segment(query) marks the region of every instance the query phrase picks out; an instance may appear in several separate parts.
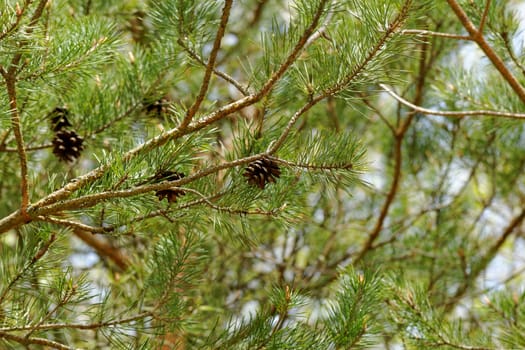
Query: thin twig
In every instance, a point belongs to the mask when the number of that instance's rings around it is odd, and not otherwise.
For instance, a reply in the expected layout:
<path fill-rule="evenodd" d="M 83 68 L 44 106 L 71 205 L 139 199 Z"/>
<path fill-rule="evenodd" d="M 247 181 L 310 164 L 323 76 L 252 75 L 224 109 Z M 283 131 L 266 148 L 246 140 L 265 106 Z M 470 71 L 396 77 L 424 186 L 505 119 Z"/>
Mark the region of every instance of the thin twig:
<path fill-rule="evenodd" d="M 74 221 L 62 219 L 55 218 L 50 216 L 39 216 L 34 219 L 41 221 L 47 222 L 55 224 L 62 226 L 78 229 L 86 231 L 93 233 L 106 233 L 114 230 L 111 228 L 99 227 L 95 227 L 87 225 Z"/>
<path fill-rule="evenodd" d="M 396 94 L 393 90 L 384 84 L 379 84 L 385 91 L 399 102 L 404 105 L 412 109 L 417 112 L 427 115 L 433 115 L 458 118 L 463 118 L 469 116 L 480 116 L 499 117 L 515 119 L 521 119 L 525 118 L 525 114 L 521 113 L 504 112 L 487 110 L 456 111 L 443 111 L 433 110 L 421 107 L 414 104 L 404 99 L 400 96 Z"/>
<path fill-rule="evenodd" d="M 521 71 L 524 77 L 525 75 L 525 67 L 518 58 L 512 46 L 512 44 L 509 38 L 508 32 L 502 32 L 500 34 L 503 40 L 504 44 L 505 47 L 511 59 L 514 63 Z"/>
<path fill-rule="evenodd" d="M 183 129 L 189 124 L 201 105 L 207 92 L 212 74 L 215 67 L 215 63 L 219 49 L 220 49 L 222 39 L 225 33 L 226 26 L 228 22 L 231 8 L 233 0 L 225 0 L 225 3 L 222 12 L 221 20 L 217 32 L 206 68 L 202 84 L 199 93 L 191 107 L 188 110 L 185 117 L 181 123 L 180 128 Z"/>
<path fill-rule="evenodd" d="M 307 27 L 287 58 L 276 71 L 272 75 L 264 85 L 261 89 L 259 93 L 261 97 L 271 90 L 275 84 L 284 74 L 292 64 L 303 51 L 307 44 L 309 39 L 315 31 L 318 25 L 320 19 L 325 9 L 326 4 L 329 0 L 321 0 L 318 8 L 309 26 Z"/>
<path fill-rule="evenodd" d="M 282 329 L 284 322 L 288 319 L 289 315 L 288 311 L 290 306 L 291 300 L 291 293 L 290 288 L 287 284 L 285 287 L 285 308 L 279 312 L 277 322 L 273 326 L 271 332 L 259 345 L 255 350 L 259 350 L 265 348 L 270 340 L 275 336 L 278 331 Z"/>
<path fill-rule="evenodd" d="M 257 0 L 257 6 L 252 12 L 251 10 L 252 15 L 251 16 L 246 13 L 244 15 L 245 18 L 251 18 L 243 27 L 236 30 L 237 31 L 232 31 L 232 34 L 236 35 L 238 38 L 237 42 L 226 50 L 225 51 L 218 61 L 218 65 L 222 65 L 226 62 L 231 61 L 231 56 L 238 53 L 240 48 L 241 48 L 247 39 L 252 41 L 252 36 L 244 35 L 248 30 L 259 27 L 258 24 L 262 16 L 265 6 L 270 1 L 266 0 Z"/>
<path fill-rule="evenodd" d="M 249 94 L 248 90 L 239 82 L 229 75 L 213 67 L 213 73 L 231 84 L 244 96 L 250 95 Z M 185 44 L 183 40 L 179 38 L 176 42 L 183 48 L 184 48 L 191 57 L 202 65 L 206 66 L 206 64 L 202 58 L 193 50 L 189 46 Z"/>
<path fill-rule="evenodd" d="M 393 133 L 395 133 L 395 129 L 394 125 L 392 125 L 380 110 L 369 101 L 365 98 L 363 98 L 362 101 L 372 110 L 376 113 L 383 122 L 390 130 Z"/>
<path fill-rule="evenodd" d="M 483 33 L 484 27 L 485 24 L 487 19 L 490 6 L 491 0 L 486 0 L 485 6 L 480 22 L 478 30 L 479 33 Z"/>
<path fill-rule="evenodd" d="M 167 218 L 167 214 L 171 212 L 175 212 L 180 213 L 184 209 L 188 208 L 205 203 L 206 202 L 202 199 L 197 199 L 192 201 L 186 202 L 182 204 L 164 209 L 153 211 L 147 214 L 134 217 L 133 219 L 126 223 L 126 227 L 127 226 L 134 223 L 143 221 L 152 218 L 160 216 Z M 220 192 L 213 195 L 206 197 L 209 200 L 213 200 L 222 196 L 227 192 Z M 113 230 L 123 226 L 107 226 Z"/>
<path fill-rule="evenodd" d="M 395 140 L 393 154 L 394 152 L 394 171 L 389 191 L 382 206 L 377 220 L 374 226 L 370 232 L 363 246 L 357 255 L 354 261 L 360 261 L 372 248 L 374 243 L 380 235 L 385 221 L 398 190 L 401 179 L 403 157 L 402 156 L 402 147 L 403 135 L 395 135 Z"/>
<path fill-rule="evenodd" d="M 307 47 L 309 46 L 315 41 L 321 37 L 325 37 L 326 39 L 326 34 L 327 28 L 330 23 L 332 20 L 334 13 L 334 11 L 328 11 L 328 13 L 324 20 L 322 25 L 316 30 L 308 40 L 305 46 Z M 332 0 L 332 4 L 333 4 L 333 0 Z"/>
<path fill-rule="evenodd" d="M 225 207 L 219 206 L 210 201 L 210 199 L 198 191 L 190 188 L 174 188 L 182 191 L 187 192 L 193 193 L 200 197 L 201 197 L 201 201 L 210 207 L 220 212 L 226 212 L 231 214 L 254 215 L 260 215 L 273 216 L 276 214 L 276 210 L 269 211 L 265 211 L 258 209 L 253 210 L 237 209 L 233 209 L 229 207 Z M 283 208 L 278 208 L 281 209 Z"/>
<path fill-rule="evenodd" d="M 406 35 L 427 36 L 442 37 L 452 39 L 471 41 L 473 39 L 469 36 L 462 35 L 447 33 L 437 32 L 425 30 L 413 29 L 405 29 L 400 32 L 401 34 Z"/>
<path fill-rule="evenodd" d="M 319 95 L 314 98 L 310 99 L 307 103 L 296 112 L 294 114 L 290 119 L 287 125 L 277 140 L 271 144 L 267 151 L 267 154 L 270 155 L 274 154 L 283 144 L 291 131 L 293 127 L 299 118 L 308 111 L 314 106 L 329 95 L 324 93 Z"/>
<path fill-rule="evenodd" d="M 312 170 L 330 171 L 339 170 L 349 170 L 353 168 L 352 164 L 325 165 L 307 164 L 296 163 L 272 156 L 268 156 L 267 158 L 290 167 L 294 167 L 307 169 Z"/>
<path fill-rule="evenodd" d="M 111 260 L 122 270 L 126 270 L 130 264 L 130 260 L 117 248 L 112 246 L 108 242 L 94 236 L 97 233 L 106 233 L 114 231 L 115 227 L 94 227 L 70 220 L 60 219 L 47 216 L 40 216 L 36 219 L 71 228 L 77 237 L 96 250 L 99 255 L 107 257 Z"/>

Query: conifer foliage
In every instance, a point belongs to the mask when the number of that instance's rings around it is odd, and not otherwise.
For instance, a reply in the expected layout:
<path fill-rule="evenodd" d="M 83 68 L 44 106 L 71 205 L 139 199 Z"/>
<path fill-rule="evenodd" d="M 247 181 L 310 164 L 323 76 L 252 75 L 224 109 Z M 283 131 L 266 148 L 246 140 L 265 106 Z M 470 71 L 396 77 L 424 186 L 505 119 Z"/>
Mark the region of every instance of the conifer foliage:
<path fill-rule="evenodd" d="M 524 6 L 520 1 L 470 0 L 212 0 L 2 0 L 0 8 L 0 349 L 525 349 L 523 231 L 525 216 L 525 140 L 524 136 L 525 68 L 523 41 Z"/>

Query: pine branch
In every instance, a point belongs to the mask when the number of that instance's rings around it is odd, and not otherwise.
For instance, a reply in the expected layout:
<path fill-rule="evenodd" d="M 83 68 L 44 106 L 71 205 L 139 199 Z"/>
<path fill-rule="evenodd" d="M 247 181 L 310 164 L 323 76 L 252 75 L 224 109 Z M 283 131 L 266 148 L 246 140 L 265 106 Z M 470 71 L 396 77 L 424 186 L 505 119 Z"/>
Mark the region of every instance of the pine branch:
<path fill-rule="evenodd" d="M 507 81 L 514 91 L 525 104 L 525 89 L 510 70 L 506 66 L 504 62 L 497 54 L 485 39 L 482 32 L 478 30 L 468 17 L 459 3 L 455 0 L 447 0 L 449 5 L 456 15 L 464 27 L 470 35 L 471 39 L 477 43 L 477 44 L 493 64 L 500 73 L 503 78 Z M 484 12 L 488 11 L 488 1 Z"/>
<path fill-rule="evenodd" d="M 12 80 L 11 84 L 13 85 L 13 93 L 16 82 L 16 76 L 18 75 L 20 67 L 20 61 L 22 57 L 21 49 L 28 43 L 24 40 L 19 42 L 18 45 L 19 52 L 14 55 L 12 59 L 9 67 L 6 72 L 4 71 L 3 75 L 7 86 L 8 81 L 4 74 L 7 73 Z M 29 35 L 33 33 L 34 27 L 38 22 L 43 13 L 45 7 L 48 1 L 49 0 L 40 0 L 31 18 L 27 28 L 25 30 L 25 34 Z M 11 98 L 13 96 L 8 96 Z"/>
<path fill-rule="evenodd" d="M 316 30 L 308 40 L 305 46 L 306 47 L 310 46 L 315 41 L 322 37 L 328 40 L 329 40 L 329 38 L 327 32 L 328 25 L 330 24 L 333 18 L 334 12 L 335 11 L 329 11 L 321 26 Z M 335 0 L 332 0 L 331 3 L 332 4 L 327 7 L 330 9 L 335 2 Z"/>
<path fill-rule="evenodd" d="M 325 171 L 346 170 L 351 170 L 354 166 L 351 164 L 325 164 L 321 165 L 313 164 L 303 164 L 292 162 L 273 156 L 268 156 L 268 158 L 274 161 L 285 165 L 291 167 L 301 168 L 309 170 Z"/>
<path fill-rule="evenodd" d="M 171 188 L 178 187 L 219 171 L 230 168 L 250 163 L 255 160 L 263 158 L 265 154 L 258 154 L 223 163 L 200 171 L 186 177 L 173 181 L 166 181 L 161 183 L 134 187 L 130 189 L 99 192 L 95 194 L 89 194 L 78 198 L 67 200 L 63 200 L 56 203 L 38 207 L 35 206 L 30 213 L 35 216 L 43 215 L 45 216 L 53 214 L 66 210 L 83 209 L 91 207 L 99 203 L 110 199 L 121 198 L 126 198 L 154 191 L 165 190 Z M 1 219 L 0 221 L 0 232 L 2 232 Z"/>
<path fill-rule="evenodd" d="M 25 147 L 25 152 L 31 152 L 49 148 L 53 147 L 53 145 L 51 144 L 44 144 L 42 145 L 30 147 Z M 5 145 L 2 145 L 0 142 L 0 152 L 6 152 L 13 153 L 18 152 L 18 149 L 16 148 L 5 147 Z"/>
<path fill-rule="evenodd" d="M 442 315 L 436 313 L 432 308 L 428 300 L 418 300 L 421 296 L 415 296 L 411 290 L 404 292 L 398 291 L 397 295 L 411 314 L 409 317 L 415 317 L 422 331 L 421 335 L 410 337 L 420 344 L 429 347 L 433 347 L 448 346 L 455 349 L 470 350 L 494 350 L 496 348 L 480 346 L 472 346 L 460 343 L 455 341 L 454 337 L 446 333 L 452 329 L 451 325 L 448 325 L 449 321 L 443 319 Z"/>
<path fill-rule="evenodd" d="M 472 40 L 470 36 L 466 36 L 457 34 L 444 33 L 425 30 L 413 29 L 405 29 L 400 32 L 401 34 L 406 35 L 426 36 L 441 37 L 450 39 L 463 40 L 470 41 Z"/>
<path fill-rule="evenodd" d="M 46 339 L 45 338 L 31 337 L 26 338 L 26 337 L 14 335 L 0 330 L 0 338 L 3 338 L 7 340 L 16 342 L 27 347 L 31 345 L 40 345 L 48 347 L 52 349 L 65 350 L 81 350 L 71 347 L 67 346 L 58 342 Z"/>
<path fill-rule="evenodd" d="M 157 4 L 151 13 L 136 6 L 116 5 L 115 11 L 125 10 L 113 27 L 123 28 L 122 33 L 98 35 L 100 7 L 71 3 L 75 18 L 58 8 L 49 13 L 49 32 L 38 22 L 38 33 L 25 39 L 23 29 L 40 0 L 35 0 L 18 26 L 13 12 L 0 31 L 13 31 L 0 42 L 10 52 L 22 52 L 15 89 L 30 182 L 26 214 L 10 202 L 18 197 L 18 143 L 8 109 L 0 122 L 8 128 L 0 133 L 0 157 L 17 166 L 4 169 L 0 178 L 0 195 L 5 197 L 0 225 L 7 251 L 17 254 L 17 268 L 4 281 L 0 332 L 29 339 L 42 338 L 94 347 L 106 335 L 110 346 L 167 346 L 174 327 L 184 347 L 236 347 L 343 348 L 391 345 L 403 342 L 405 346 L 480 349 L 492 346 L 493 338 L 478 331 L 506 315 L 471 309 L 460 326 L 455 315 L 436 313 L 463 301 L 474 302 L 485 286 L 479 277 L 494 258 L 506 252 L 509 240 L 520 235 L 524 218 L 515 216 L 486 247 L 478 234 L 496 227 L 506 212 L 521 205 L 522 162 L 520 125 L 504 119 L 523 119 L 525 114 L 503 112 L 520 110 L 515 96 L 503 96 L 511 89 L 499 78 L 500 95 L 484 88 L 446 58 L 462 50 L 463 40 L 476 42 L 471 35 L 445 34 L 450 21 L 442 17 L 451 8 L 427 1 L 421 4 L 410 0 L 337 1 L 299 0 L 296 7 L 261 1 L 199 5 L 187 0 Z M 52 261 L 44 257 L 47 240 L 34 243 L 19 253 L 12 239 L 24 239 L 38 230 L 65 227 L 110 263 L 93 267 L 103 272 L 116 266 L 128 271 L 97 295 L 99 309 L 88 298 L 94 279 L 71 294 L 69 280 L 61 269 L 42 270 L 51 262 L 58 268 L 71 250 L 54 252 Z M 357 274 L 340 298 L 326 289 L 328 283 L 338 281 L 338 272 L 352 264 L 383 266 L 386 274 L 416 276 L 405 283 L 422 283 L 421 314 L 402 308 L 397 328 L 387 317 L 404 303 L 395 302 L 382 309 L 382 299 L 396 296 L 385 294 L 383 286 L 363 288 L 367 281 Z M 29 153 L 46 147 L 47 127 L 38 116 L 57 100 L 87 114 L 73 122 L 89 143 L 81 161 L 71 165 L 60 164 L 47 150 Z M 102 78 L 89 82 L 94 66 L 82 57 L 100 37 L 107 36 L 110 43 L 131 39 L 124 23 L 130 17 L 144 19 L 144 36 L 136 59 L 116 56 L 96 67 Z M 497 111 L 432 111 L 423 100 L 430 88 L 443 93 L 447 74 L 458 78 L 459 91 L 469 91 L 478 97 L 457 96 L 457 110 L 475 104 L 506 106 Z M 268 297 L 275 308 L 245 319 L 246 301 L 268 301 L 267 286 L 293 280 L 311 304 L 294 306 L 289 290 Z M 515 24 L 496 2 L 485 0 L 474 10 L 478 32 L 510 27 Z M 277 184 L 258 190 L 238 176 L 253 162 L 264 165 L 263 159 L 273 163 L 256 185 L 279 169 Z M 252 43 L 244 24 L 273 16 L 275 20 L 259 24 L 264 31 L 261 47 Z M 164 96 L 171 99 L 169 115 L 146 114 L 148 103 Z M 358 173 L 365 170 L 367 164 L 378 164 L 368 179 L 379 188 L 354 188 Z M 69 64 L 88 84 L 47 73 Z M 510 51 L 513 31 L 506 40 L 490 40 L 493 50 Z M 28 305 L 36 317 L 20 321 L 17 312 Z M 237 43 L 226 48 L 225 34 L 236 27 Z M 85 9 L 94 26 L 76 26 Z M 113 234 L 130 243 L 124 247 L 112 247 Z M 157 177 L 164 172 L 184 172 L 185 178 Z M 84 323 L 74 319 L 78 310 L 89 309 Z M 20 348 L 22 343 L 0 336 L 0 341 Z M 519 68 L 519 59 L 507 54 L 508 64 Z M 244 63 L 222 58 L 241 53 Z M 12 55 L 0 63 L 7 75 Z M 150 263 L 131 265 L 128 255 Z M 242 93 L 232 102 L 230 93 L 235 86 Z M 166 203 L 157 192 L 173 193 Z M 172 64 L 180 58 L 193 69 Z M 73 259 L 73 273 L 83 269 Z M 404 281 L 391 281 L 402 290 Z M 454 106 L 454 97 L 442 102 Z M 300 181 L 306 172 L 312 181 Z M 10 100 L 3 88 L 0 98 Z M 373 159 L 365 163 L 365 150 Z M 63 180 L 67 185 L 51 191 Z M 223 72 L 236 71 L 235 79 Z M 48 79 L 21 80 L 37 76 Z"/>
<path fill-rule="evenodd" d="M 26 31 L 27 35 L 28 34 L 32 33 L 33 29 L 33 28 L 38 22 L 39 21 L 48 2 L 48 0 L 40 0 L 34 13 L 29 24 L 29 28 Z"/>
<path fill-rule="evenodd" d="M 57 238 L 57 235 L 54 231 L 51 235 L 48 241 L 43 244 L 42 246 L 35 254 L 27 263 L 21 271 L 6 285 L 4 289 L 0 295 L 0 305 L 3 303 L 7 295 L 16 283 L 20 281 L 33 266 L 46 254 L 49 249 L 51 245 Z"/>
<path fill-rule="evenodd" d="M 20 67 L 20 61 L 23 55 L 20 51 L 26 45 L 26 41 L 20 41 L 18 45 L 19 52 L 14 55 L 7 69 L 0 65 L 0 73 L 4 79 L 8 95 L 11 117 L 11 123 L 15 137 L 17 146 L 17 152 L 19 157 L 21 178 L 20 180 L 21 194 L 20 214 L 26 222 L 30 220 L 27 211 L 29 205 L 28 178 L 27 159 L 19 111 L 17 104 L 17 94 L 16 89 L 17 77 Z M 25 34 L 29 35 L 33 32 L 33 28 L 38 22 L 43 12 L 44 8 L 48 0 L 40 0 L 40 1 L 30 21 L 29 25 L 25 30 Z M 17 16 L 22 16 L 23 12 L 17 5 Z M 24 10 L 29 3 L 24 4 Z"/>
<path fill-rule="evenodd" d="M 212 74 L 214 70 L 216 58 L 221 45 L 221 41 L 225 33 L 226 26 L 228 22 L 231 8 L 233 0 L 225 0 L 220 23 L 207 64 L 202 84 L 199 92 L 194 102 L 187 112 L 185 117 L 178 128 L 185 129 L 197 112 L 207 92 Z"/>
<path fill-rule="evenodd" d="M 135 157 L 140 153 L 145 152 L 163 145 L 170 140 L 198 131 L 223 118 L 245 107 L 256 103 L 269 93 L 275 84 L 284 74 L 302 51 L 308 39 L 314 31 L 322 14 L 327 0 L 322 0 L 319 7 L 315 13 L 312 23 L 306 28 L 298 42 L 292 51 L 278 69 L 267 81 L 259 91 L 222 107 L 203 118 L 191 123 L 185 128 L 178 127 L 170 130 L 149 140 L 137 147 L 131 150 L 123 156 L 123 161 L 126 162 Z M 39 208 L 56 202 L 68 197 L 74 191 L 102 177 L 109 167 L 109 165 L 105 164 L 93 170 L 88 173 L 78 177 L 60 189 L 43 198 L 33 205 L 28 208 L 32 216 L 37 216 L 45 213 L 39 211 Z M 0 234 L 6 231 L 10 228 L 23 224 L 27 219 L 19 209 L 4 218 L 0 219 Z"/>
<path fill-rule="evenodd" d="M 320 94 L 312 98 L 295 113 L 290 120 L 284 130 L 276 141 L 268 148 L 267 153 L 270 155 L 274 154 L 284 143 L 292 128 L 301 116 L 318 103 L 328 97 L 334 95 L 348 87 L 356 78 L 362 74 L 370 63 L 380 54 L 382 49 L 386 43 L 403 24 L 408 16 L 412 0 L 406 0 L 401 10 L 393 20 L 389 24 L 388 28 L 369 52 L 365 59 L 354 68 L 351 73 L 342 79 L 341 81 L 326 89 Z"/>
<path fill-rule="evenodd" d="M 15 327 L 0 328 L 0 334 L 4 334 L 9 332 L 30 331 L 34 329 L 36 331 L 57 330 L 66 329 L 91 330 L 96 330 L 102 328 L 119 326 L 136 322 L 137 321 L 146 319 L 151 318 L 154 316 L 152 311 L 147 311 L 136 315 L 124 318 L 118 319 L 114 319 L 110 321 L 97 322 L 93 323 L 58 323 L 35 325 L 31 326 Z"/>
<path fill-rule="evenodd" d="M 328 0 L 321 0 L 312 20 L 308 27 L 307 27 L 287 58 L 280 66 L 272 75 L 263 86 L 257 95 L 261 97 L 265 95 L 272 89 L 275 84 L 284 74 L 295 61 L 302 52 L 307 45 L 310 38 L 314 33 L 318 25 L 318 24 L 328 2 Z"/>
<path fill-rule="evenodd" d="M 31 330 L 25 334 L 25 338 L 30 338 L 31 335 L 36 331 L 38 327 L 42 325 L 57 312 L 60 308 L 62 308 L 67 305 L 71 299 L 77 292 L 78 285 L 72 285 L 65 291 L 65 295 L 62 296 L 61 300 L 54 305 L 39 321 L 38 323 L 33 326 L 30 326 Z"/>
<path fill-rule="evenodd" d="M 496 350 L 496 348 L 481 347 L 473 346 L 466 345 L 448 341 L 443 341 L 439 342 L 435 342 L 425 344 L 431 347 L 440 347 L 445 346 L 450 347 L 454 349 L 467 350 Z"/>
<path fill-rule="evenodd" d="M 270 334 L 260 343 L 256 350 L 264 349 L 267 345 L 277 333 L 283 328 L 284 322 L 288 319 L 288 315 L 292 297 L 290 287 L 286 284 L 284 292 L 284 300 L 280 301 L 280 305 L 273 305 L 273 307 L 276 307 L 275 310 L 278 314 L 278 318 L 272 327 Z"/>
<path fill-rule="evenodd" d="M 56 224 L 62 226 L 82 230 L 87 231 L 93 233 L 106 233 L 111 232 L 114 230 L 111 228 L 99 227 L 95 227 L 83 224 L 79 222 L 68 220 L 55 218 L 50 216 L 39 216 L 34 219 L 36 220 Z"/>
<path fill-rule="evenodd" d="M 3 77 L 5 82 L 9 101 L 11 117 L 11 125 L 16 139 L 17 149 L 20 165 L 20 177 L 21 197 L 20 212 L 26 221 L 30 220 L 27 214 L 27 209 L 29 204 L 28 183 L 28 177 L 27 158 L 23 136 L 19 112 L 17 104 L 16 81 L 16 70 L 18 66 L 18 62 L 15 63 L 15 58 L 7 71 L 0 65 L 0 73 Z"/>
<path fill-rule="evenodd" d="M 379 236 L 383 228 L 384 223 L 388 215 L 391 206 L 397 194 L 402 174 L 402 167 L 403 161 L 402 146 L 405 134 L 413 120 L 415 113 L 411 112 L 406 119 L 395 131 L 393 136 L 395 140 L 394 147 L 394 171 L 392 181 L 388 192 L 381 208 L 378 219 L 369 234 L 362 248 L 356 256 L 355 261 L 360 261 L 373 247 L 374 243 Z M 429 69 L 426 63 L 428 43 L 422 43 L 422 49 L 420 53 L 419 66 L 419 73 L 417 79 L 416 90 L 414 100 L 416 104 L 421 103 L 423 96 L 424 82 Z"/>
<path fill-rule="evenodd" d="M 32 2 L 32 0 L 25 0 L 23 5 L 21 9 L 19 5 L 17 2 L 15 11 L 16 19 L 4 32 L 0 33 L 0 41 L 2 40 L 17 29 L 18 29 L 20 23 L 24 16 L 24 14 Z"/>
<path fill-rule="evenodd" d="M 199 196 L 205 196 L 198 199 L 186 202 L 176 206 L 171 206 L 166 209 L 162 209 L 151 212 L 145 215 L 140 215 L 125 223 L 126 226 L 149 219 L 162 216 L 172 222 L 174 221 L 169 217 L 167 215 L 171 213 L 180 213 L 185 209 L 196 207 L 204 204 L 221 213 L 228 213 L 234 215 L 251 215 L 274 216 L 278 215 L 280 211 L 284 210 L 284 206 L 271 210 L 267 211 L 259 209 L 241 209 L 216 205 L 212 201 L 223 196 L 227 192 L 222 192 L 208 196 L 199 193 Z M 115 225 L 102 228 L 90 227 L 93 233 L 102 233 L 102 230 L 107 230 L 114 231 L 123 226 L 121 225 Z M 181 188 L 181 190 L 192 191 L 192 189 L 185 188 Z"/>

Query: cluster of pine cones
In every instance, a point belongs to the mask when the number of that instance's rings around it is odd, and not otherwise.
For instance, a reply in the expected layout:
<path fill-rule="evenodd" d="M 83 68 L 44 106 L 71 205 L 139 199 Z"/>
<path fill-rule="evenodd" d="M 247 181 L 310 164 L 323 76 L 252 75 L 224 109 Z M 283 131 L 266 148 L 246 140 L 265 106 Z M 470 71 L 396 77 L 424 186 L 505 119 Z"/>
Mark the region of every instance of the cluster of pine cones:
<path fill-rule="evenodd" d="M 53 149 L 53 153 L 61 160 L 67 162 L 73 161 L 79 157 L 84 148 L 83 143 L 84 139 L 71 129 L 72 124 L 68 120 L 69 113 L 68 109 L 61 107 L 56 107 L 49 115 L 54 133 L 54 137 L 52 141 Z M 281 174 L 281 170 L 275 161 L 267 157 L 263 157 L 248 164 L 243 175 L 246 177 L 248 183 L 261 189 L 265 188 L 266 184 L 271 183 L 275 183 Z M 175 181 L 185 177 L 184 173 L 166 170 L 160 171 L 150 179 L 151 182 L 170 181 Z M 177 198 L 185 194 L 183 190 L 177 189 L 167 189 L 165 190 L 160 190 L 155 193 L 159 200 L 167 199 L 169 204 L 175 202 Z M 155 114 L 161 113 L 164 106 L 164 101 L 159 101 L 148 106 L 147 112 Z"/>
<path fill-rule="evenodd" d="M 69 115 L 69 111 L 65 108 L 61 107 L 57 107 L 48 115 L 51 119 L 52 129 L 55 133 L 52 143 L 53 147 L 53 152 L 61 161 L 70 162 L 79 157 L 83 149 L 83 138 L 80 136 L 73 130 L 67 129 L 72 126 L 67 118 Z"/>
<path fill-rule="evenodd" d="M 275 161 L 267 157 L 263 157 L 248 164 L 243 175 L 246 177 L 249 184 L 264 189 L 267 183 L 275 183 L 277 178 L 279 178 L 281 174 L 281 170 Z M 184 178 L 185 174 L 180 172 L 168 170 L 160 170 L 145 183 L 158 183 L 162 181 L 174 181 Z M 173 188 L 155 191 L 155 194 L 160 201 L 167 199 L 168 203 L 172 203 L 176 202 L 177 198 L 185 194 L 184 190 Z"/>

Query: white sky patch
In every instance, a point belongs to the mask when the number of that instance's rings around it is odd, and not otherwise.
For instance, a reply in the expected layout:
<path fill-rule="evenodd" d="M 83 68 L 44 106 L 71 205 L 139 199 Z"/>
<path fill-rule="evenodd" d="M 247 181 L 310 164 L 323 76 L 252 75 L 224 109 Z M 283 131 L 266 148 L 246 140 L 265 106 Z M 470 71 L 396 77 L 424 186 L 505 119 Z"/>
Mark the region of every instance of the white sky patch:
<path fill-rule="evenodd" d="M 513 11 L 517 17 L 518 23 L 518 30 L 516 35 L 513 39 L 513 43 L 515 51 L 519 54 L 523 49 L 524 44 L 525 40 L 525 0 L 510 0 L 508 6 L 509 11 Z"/>
<path fill-rule="evenodd" d="M 384 170 L 385 169 L 384 162 L 381 154 L 370 150 L 367 155 L 367 161 L 369 161 L 369 170 L 361 175 L 362 180 L 370 184 L 374 189 L 378 190 L 382 190 L 386 184 Z"/>

